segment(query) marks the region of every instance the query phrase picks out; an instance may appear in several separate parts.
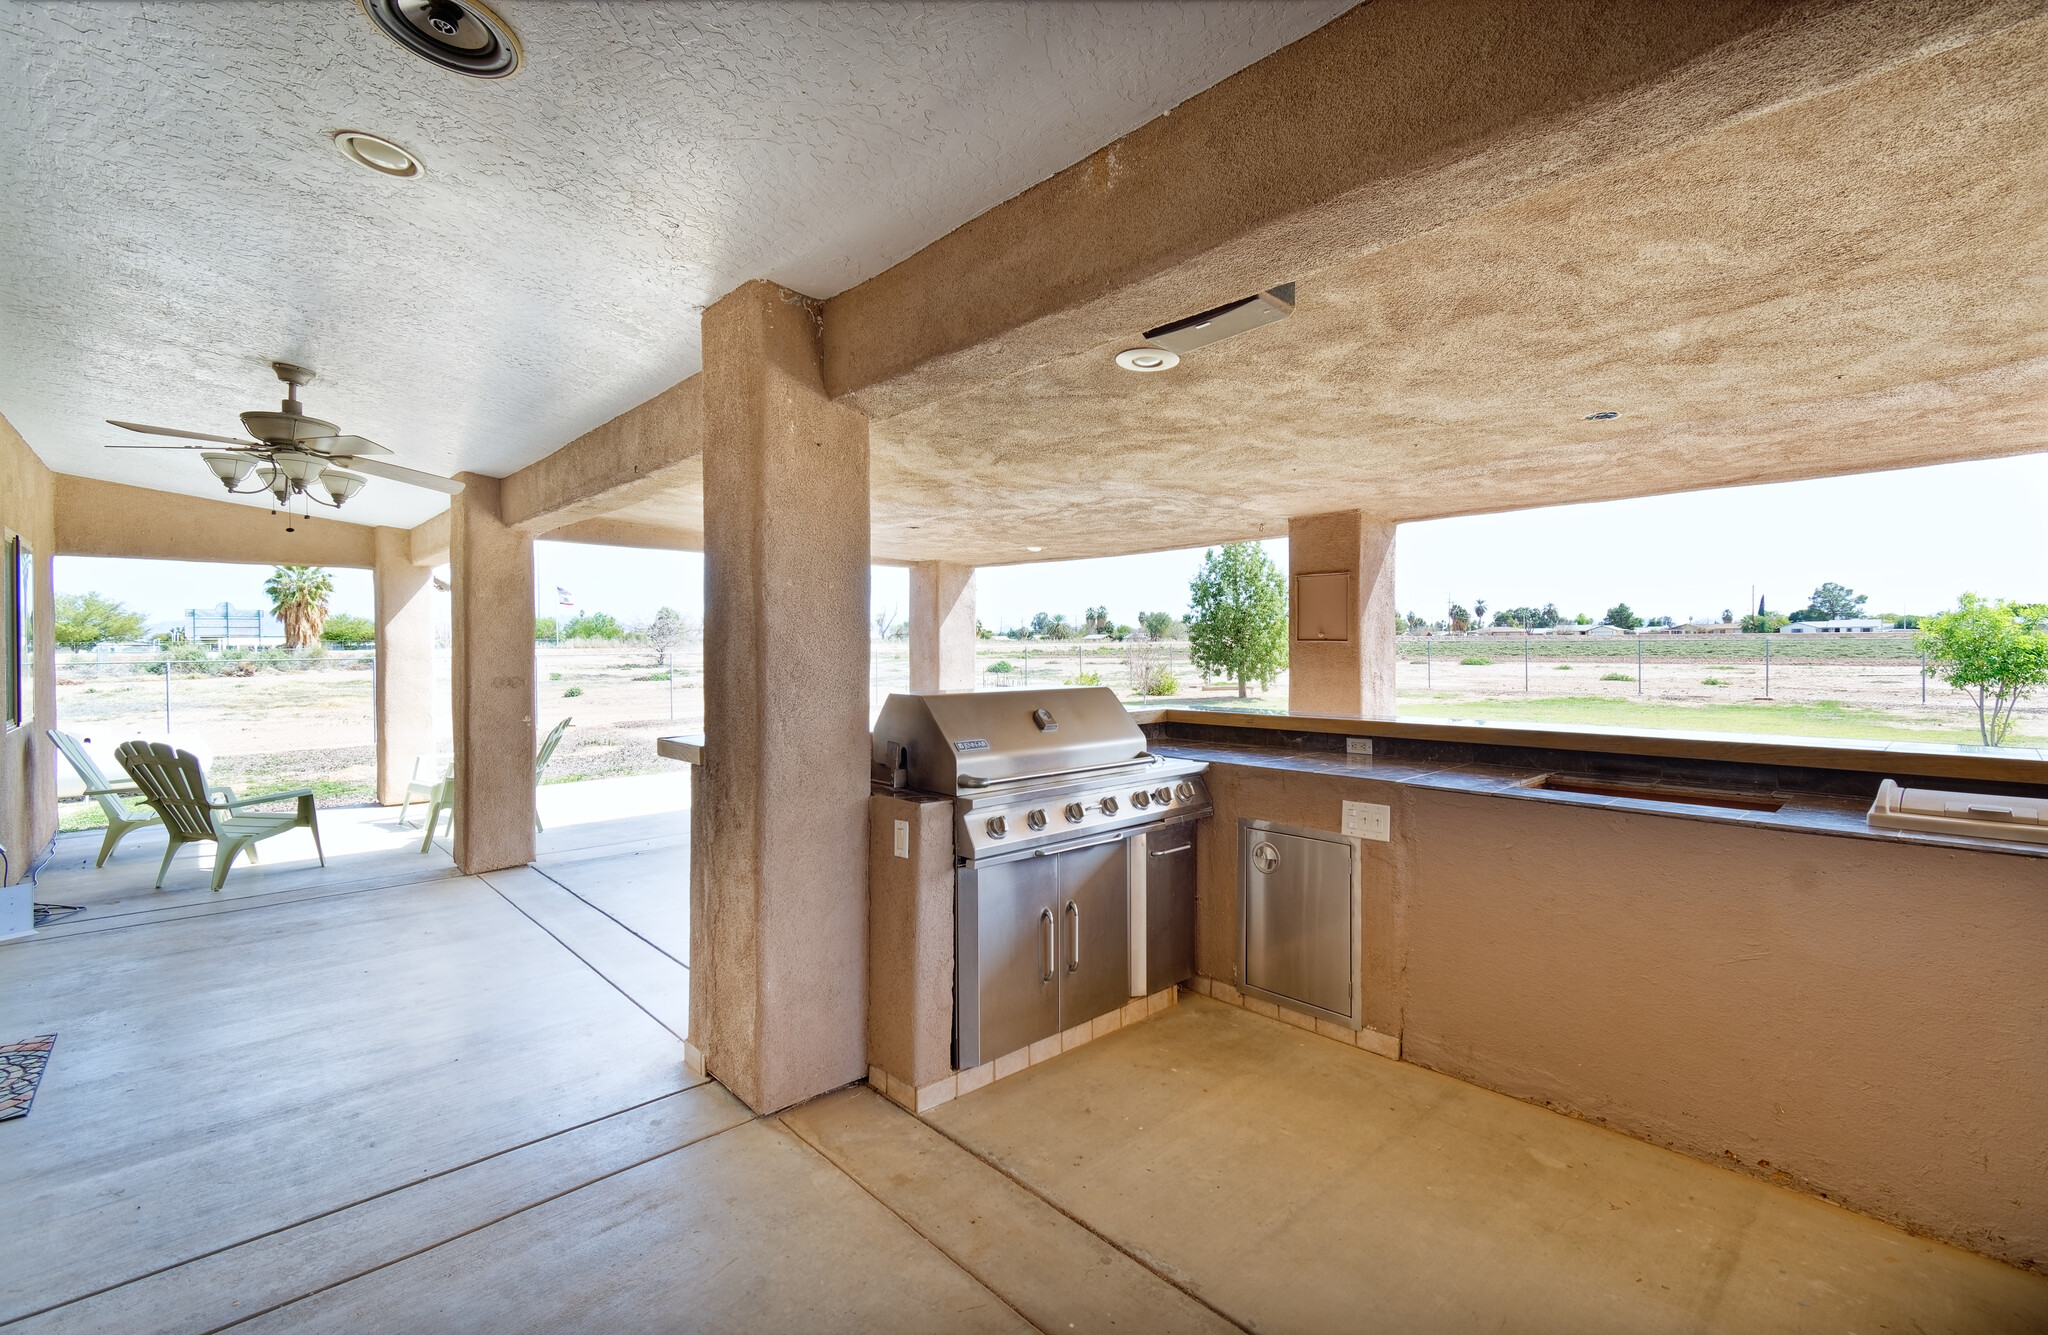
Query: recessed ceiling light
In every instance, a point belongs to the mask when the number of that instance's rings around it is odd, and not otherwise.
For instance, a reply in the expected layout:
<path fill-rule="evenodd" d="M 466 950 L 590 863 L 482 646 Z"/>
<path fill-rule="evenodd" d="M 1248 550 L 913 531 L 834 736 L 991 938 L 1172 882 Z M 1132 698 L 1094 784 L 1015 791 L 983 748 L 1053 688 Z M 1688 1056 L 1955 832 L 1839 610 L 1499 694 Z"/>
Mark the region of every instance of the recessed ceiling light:
<path fill-rule="evenodd" d="M 471 77 L 494 78 L 511 75 L 524 60 L 520 44 L 508 24 L 477 0 L 358 0 L 366 15 L 385 33 L 405 49 L 439 66 Z"/>
<path fill-rule="evenodd" d="M 1608 420 L 1616 418 L 1620 415 L 1616 411 L 1606 410 L 1587 415 L 1583 420 L 1593 421 Z"/>
<path fill-rule="evenodd" d="M 352 161 L 384 174 L 404 178 L 421 175 L 422 165 L 411 153 L 386 139 L 360 131 L 345 130 L 334 133 L 333 139 L 338 149 Z"/>
<path fill-rule="evenodd" d="M 1125 350 L 1117 354 L 1115 360 L 1119 366 L 1126 370 L 1143 373 L 1163 371 L 1177 366 L 1180 358 L 1175 352 L 1151 347 L 1139 347 Z"/>
<path fill-rule="evenodd" d="M 1033 553 L 1041 552 L 1044 550 L 1042 546 L 1026 546 L 1025 551 Z"/>

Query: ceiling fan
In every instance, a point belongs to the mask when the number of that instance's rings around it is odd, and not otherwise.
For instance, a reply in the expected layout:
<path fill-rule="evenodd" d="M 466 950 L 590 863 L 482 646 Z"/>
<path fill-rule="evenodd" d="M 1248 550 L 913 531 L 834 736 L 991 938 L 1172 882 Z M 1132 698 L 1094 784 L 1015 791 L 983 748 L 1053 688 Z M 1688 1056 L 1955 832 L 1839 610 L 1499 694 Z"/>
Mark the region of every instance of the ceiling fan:
<path fill-rule="evenodd" d="M 244 428 L 255 440 L 250 440 L 108 419 L 110 424 L 133 432 L 217 443 L 230 448 L 212 451 L 195 445 L 115 445 L 108 448 L 199 450 L 203 460 L 230 493 L 253 495 L 268 491 L 282 507 L 296 496 L 337 509 L 363 489 L 371 476 L 453 495 L 464 490 L 461 482 L 402 467 L 371 456 L 390 455 L 391 450 L 360 436 L 342 435 L 334 424 L 304 415 L 298 389 L 314 379 L 312 371 L 289 363 L 272 362 L 272 369 L 290 389 L 278 412 L 252 411 L 239 414 Z M 254 489 L 240 486 L 253 475 L 259 484 Z"/>

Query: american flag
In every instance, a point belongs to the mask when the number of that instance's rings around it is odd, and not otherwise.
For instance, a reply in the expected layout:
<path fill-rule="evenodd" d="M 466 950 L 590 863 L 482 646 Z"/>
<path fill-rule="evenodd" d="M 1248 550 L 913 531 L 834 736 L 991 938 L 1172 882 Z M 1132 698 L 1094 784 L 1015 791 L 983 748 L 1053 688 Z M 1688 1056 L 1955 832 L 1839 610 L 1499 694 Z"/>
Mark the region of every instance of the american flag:
<path fill-rule="evenodd" d="M 563 606 L 574 606 L 572 595 L 564 588 L 557 586 L 557 592 L 560 604 Z"/>

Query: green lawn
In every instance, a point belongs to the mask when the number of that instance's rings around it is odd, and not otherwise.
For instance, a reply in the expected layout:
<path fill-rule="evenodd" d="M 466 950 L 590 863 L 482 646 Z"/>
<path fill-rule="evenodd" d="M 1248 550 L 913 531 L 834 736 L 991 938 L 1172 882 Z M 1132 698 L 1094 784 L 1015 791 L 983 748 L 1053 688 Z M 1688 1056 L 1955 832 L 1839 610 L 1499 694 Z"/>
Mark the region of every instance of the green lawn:
<path fill-rule="evenodd" d="M 1974 726 L 1958 726 L 1948 719 L 1823 702 L 1804 704 L 1763 702 L 1695 705 L 1594 697 L 1516 698 L 1475 699 L 1444 693 L 1409 692 L 1402 695 L 1397 708 L 1401 717 L 1482 719 L 1492 721 L 1594 725 L 1636 729 L 1700 731 L 1803 736 L 1846 739 L 1980 745 L 1982 739 Z M 2048 738 L 2015 734 L 2008 738 L 2008 745 L 2041 745 Z"/>

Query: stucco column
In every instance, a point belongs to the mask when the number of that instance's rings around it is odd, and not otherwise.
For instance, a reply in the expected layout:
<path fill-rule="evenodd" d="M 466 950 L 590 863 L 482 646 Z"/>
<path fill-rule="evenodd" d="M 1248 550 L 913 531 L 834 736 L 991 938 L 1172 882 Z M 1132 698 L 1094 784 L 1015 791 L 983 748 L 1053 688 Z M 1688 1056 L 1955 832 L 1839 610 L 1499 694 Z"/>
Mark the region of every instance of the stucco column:
<path fill-rule="evenodd" d="M 413 564 L 409 531 L 380 527 L 375 530 L 375 724 L 378 800 L 386 806 L 402 802 L 416 757 L 433 752 L 431 699 L 433 691 L 431 569 Z"/>
<path fill-rule="evenodd" d="M 945 562 L 919 562 L 909 566 L 909 686 L 911 691 L 972 690 L 976 684 L 975 567 Z"/>
<path fill-rule="evenodd" d="M 758 280 L 720 299 L 703 316 L 706 746 L 695 797 L 689 1059 L 760 1113 L 785 1107 L 865 1075 L 869 535 L 868 424 L 864 417 L 827 399 L 820 373 L 818 303 Z"/>
<path fill-rule="evenodd" d="M 531 535 L 502 524 L 498 514 L 500 479 L 467 473 L 456 475 L 466 488 L 451 503 L 450 554 L 452 601 L 452 703 L 456 781 L 454 859 L 460 871 L 471 874 L 526 864 L 534 857 L 534 787 L 535 722 L 533 556 Z"/>
<path fill-rule="evenodd" d="M 1392 718 L 1395 712 L 1395 526 L 1355 510 L 1296 517 L 1289 520 L 1289 712 Z"/>

